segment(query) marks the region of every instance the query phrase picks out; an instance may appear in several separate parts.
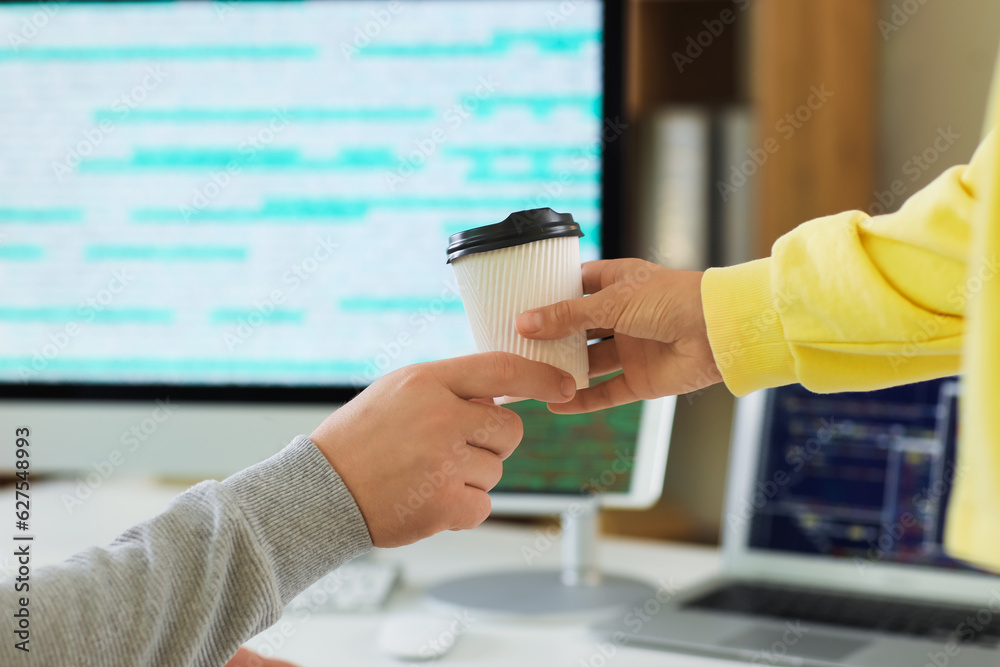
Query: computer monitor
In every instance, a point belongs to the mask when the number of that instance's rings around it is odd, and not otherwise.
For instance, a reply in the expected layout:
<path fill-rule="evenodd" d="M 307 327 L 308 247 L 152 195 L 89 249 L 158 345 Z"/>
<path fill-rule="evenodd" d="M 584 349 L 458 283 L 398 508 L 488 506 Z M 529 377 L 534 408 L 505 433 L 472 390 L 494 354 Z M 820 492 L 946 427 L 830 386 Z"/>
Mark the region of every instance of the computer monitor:
<path fill-rule="evenodd" d="M 656 590 L 646 583 L 602 571 L 598 549 L 598 511 L 600 507 L 642 508 L 654 504 L 662 492 L 675 405 L 674 396 L 614 407 L 591 414 L 552 418 L 545 405 L 531 400 L 509 405 L 524 421 L 525 436 L 517 450 L 505 461 L 503 478 L 491 494 L 494 514 L 561 514 L 561 569 L 538 568 L 539 546 L 526 544 L 522 546 L 523 567 L 512 571 L 486 572 L 440 583 L 427 592 L 430 600 L 444 605 L 504 615 L 575 616 L 607 611 L 653 595 Z"/>
<path fill-rule="evenodd" d="M 409 2 L 295 1 L 0 3 L 0 123 L 4 127 L 0 174 L 0 421 L 30 424 L 43 446 L 33 452 L 33 471 L 92 471 L 117 454 L 115 468 L 194 477 L 225 475 L 268 455 L 382 374 L 410 363 L 475 352 L 445 251 L 446 239 L 456 230 L 501 220 L 514 210 L 546 206 L 573 214 L 587 235 L 580 241 L 583 260 L 619 255 L 622 3 L 455 0 Z"/>
<path fill-rule="evenodd" d="M 562 513 L 596 497 L 601 507 L 632 509 L 648 508 L 659 499 L 662 491 L 675 404 L 673 396 L 654 400 L 637 402 L 588 414 L 553 417 L 545 405 L 536 401 L 517 402 L 506 406 L 522 417 L 525 434 L 519 447 L 504 463 L 504 476 L 491 493 L 494 514 L 517 514 Z"/>

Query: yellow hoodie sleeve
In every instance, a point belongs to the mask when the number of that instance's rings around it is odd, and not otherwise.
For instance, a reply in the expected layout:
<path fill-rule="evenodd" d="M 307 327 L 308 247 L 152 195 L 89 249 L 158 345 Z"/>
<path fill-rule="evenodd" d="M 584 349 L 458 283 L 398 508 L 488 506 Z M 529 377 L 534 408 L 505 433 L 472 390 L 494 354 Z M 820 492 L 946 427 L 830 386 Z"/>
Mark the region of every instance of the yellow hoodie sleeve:
<path fill-rule="evenodd" d="M 991 169 L 996 157 L 996 142 L 992 134 L 982 144 L 969 165 L 951 168 L 911 198 L 895 213 L 871 218 L 857 210 L 806 222 L 777 241 L 769 258 L 733 267 L 709 269 L 701 282 L 704 309 L 712 349 L 726 384 L 734 394 L 743 395 L 757 389 L 797 382 L 816 392 L 874 389 L 958 373 L 960 365 L 965 308 L 969 297 L 966 281 L 972 216 L 979 196 L 980 171 Z"/>
<path fill-rule="evenodd" d="M 702 293 L 710 343 L 726 384 L 737 396 L 770 386 L 799 382 L 812 391 L 869 390 L 964 372 L 957 473 L 946 526 L 946 549 L 954 556 L 1000 572 L 1000 376 L 1000 193 L 1000 165 L 995 131 L 987 135 L 969 165 L 952 168 L 907 201 L 897 213 L 871 218 L 855 211 L 807 222 L 775 242 L 772 257 L 738 266 L 709 270 L 703 277 Z M 994 93 L 1000 96 L 1000 66 Z"/>

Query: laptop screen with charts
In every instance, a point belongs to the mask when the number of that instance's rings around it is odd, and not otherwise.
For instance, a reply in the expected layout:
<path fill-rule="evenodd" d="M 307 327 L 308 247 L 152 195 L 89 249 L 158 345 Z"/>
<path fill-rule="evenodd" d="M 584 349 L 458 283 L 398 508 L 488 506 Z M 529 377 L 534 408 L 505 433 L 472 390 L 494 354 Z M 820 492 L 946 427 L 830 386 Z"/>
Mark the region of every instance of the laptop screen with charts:
<path fill-rule="evenodd" d="M 946 555 L 942 546 L 947 504 L 954 480 L 961 475 L 955 461 L 954 415 L 957 402 L 952 382 L 938 381 L 887 389 L 875 394 L 814 395 L 796 384 L 770 392 L 756 484 L 749 504 L 752 509 L 747 536 L 750 549 L 830 556 L 853 561 L 861 571 L 874 562 L 907 563 L 962 569 L 967 567 Z"/>
<path fill-rule="evenodd" d="M 815 394 L 795 384 L 741 398 L 736 424 L 725 523 L 725 546 L 728 562 L 740 571 L 773 574 L 791 565 L 806 580 L 813 580 L 819 567 L 841 585 L 865 591 L 878 582 L 920 574 L 921 585 L 908 587 L 913 594 L 945 595 L 959 600 L 975 598 L 984 573 L 947 555 L 943 545 L 947 509 L 953 486 L 964 472 L 956 457 L 959 382 L 951 377 L 870 392 Z"/>
<path fill-rule="evenodd" d="M 675 595 L 663 610 L 637 630 L 629 627 L 625 618 L 609 619 L 593 627 L 607 639 L 667 649 L 739 658 L 756 664 L 870 667 L 980 667 L 1000 665 L 1000 577 L 950 557 L 943 544 L 952 489 L 966 471 L 957 453 L 959 380 L 948 378 L 870 392 L 817 395 L 797 385 L 757 392 L 738 400 L 732 442 L 724 519 L 723 568 L 718 577 Z"/>

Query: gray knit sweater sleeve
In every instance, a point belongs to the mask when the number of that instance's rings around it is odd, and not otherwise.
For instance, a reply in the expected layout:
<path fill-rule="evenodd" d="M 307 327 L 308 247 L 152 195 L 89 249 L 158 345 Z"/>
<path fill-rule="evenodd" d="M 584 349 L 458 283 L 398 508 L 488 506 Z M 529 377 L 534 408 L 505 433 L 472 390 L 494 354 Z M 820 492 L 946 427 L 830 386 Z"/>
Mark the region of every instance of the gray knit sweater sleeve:
<path fill-rule="evenodd" d="M 276 622 L 287 602 L 324 574 L 372 547 L 370 536 L 358 506 L 337 473 L 309 439 L 301 435 L 279 453 L 221 482 L 202 482 L 179 496 L 159 515 L 125 531 L 109 547 L 87 549 L 61 564 L 32 572 L 29 592 L 15 593 L 11 580 L 0 585 L 0 627 L 0 665 L 92 665 L 137 666 L 224 665 L 244 641 Z M 15 648 L 11 621 L 18 597 L 29 596 L 30 634 L 28 654 Z"/>

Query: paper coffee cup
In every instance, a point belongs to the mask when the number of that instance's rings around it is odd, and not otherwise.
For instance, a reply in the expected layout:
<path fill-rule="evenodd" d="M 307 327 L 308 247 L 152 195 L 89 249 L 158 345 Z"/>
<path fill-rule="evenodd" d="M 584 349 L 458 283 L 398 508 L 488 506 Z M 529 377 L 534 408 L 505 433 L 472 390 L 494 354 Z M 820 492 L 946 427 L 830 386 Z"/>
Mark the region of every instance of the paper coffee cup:
<path fill-rule="evenodd" d="M 583 296 L 579 242 L 582 232 L 570 214 L 559 214 L 548 207 L 512 213 L 502 222 L 457 233 L 449 238 L 448 261 L 453 267 L 478 351 L 505 351 L 555 366 L 572 374 L 579 390 L 589 386 L 586 332 L 582 332 L 557 341 L 528 340 L 516 332 L 515 317 L 524 311 Z"/>

